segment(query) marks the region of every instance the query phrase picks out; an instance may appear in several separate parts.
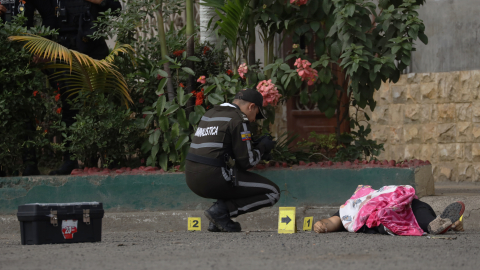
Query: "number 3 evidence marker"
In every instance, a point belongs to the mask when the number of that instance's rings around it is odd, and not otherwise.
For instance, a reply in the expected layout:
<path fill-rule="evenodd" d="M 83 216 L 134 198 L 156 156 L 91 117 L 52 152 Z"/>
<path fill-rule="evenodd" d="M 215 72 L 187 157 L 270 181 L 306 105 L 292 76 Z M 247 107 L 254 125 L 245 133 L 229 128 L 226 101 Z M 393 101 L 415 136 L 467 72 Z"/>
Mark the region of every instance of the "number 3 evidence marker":
<path fill-rule="evenodd" d="M 188 230 L 191 231 L 201 231 L 201 218 L 199 217 L 189 217 L 188 220 Z"/>

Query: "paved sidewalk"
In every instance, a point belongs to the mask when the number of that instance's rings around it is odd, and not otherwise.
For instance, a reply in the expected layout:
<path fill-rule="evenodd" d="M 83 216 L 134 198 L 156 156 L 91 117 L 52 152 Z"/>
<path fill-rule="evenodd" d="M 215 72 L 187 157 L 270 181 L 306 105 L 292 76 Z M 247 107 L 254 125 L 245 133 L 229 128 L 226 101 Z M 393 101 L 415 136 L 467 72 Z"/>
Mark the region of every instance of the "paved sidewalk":
<path fill-rule="evenodd" d="M 53 269 L 110 269 L 115 270 L 148 269 L 173 269 L 177 270 L 208 269 L 231 270 L 242 269 L 283 270 L 324 269 L 345 269 L 366 270 L 401 269 L 444 270 L 460 269 L 464 270 L 477 269 L 480 262 L 480 232 L 476 231 L 447 235 L 457 239 L 452 240 L 438 239 L 429 239 L 425 237 L 407 237 L 380 235 L 355 234 L 346 232 L 321 234 L 303 232 L 289 235 L 280 235 L 275 232 L 212 233 L 206 232 L 151 232 L 105 232 L 102 243 L 90 243 L 34 246 L 20 246 L 19 235 L 0 235 L 0 269 L 48 270 Z"/>
<path fill-rule="evenodd" d="M 208 223 L 201 210 L 192 211 L 140 212 L 123 213 L 107 212 L 103 221 L 103 237 L 101 243 L 91 243 L 56 245 L 28 246 L 20 245 L 19 225 L 15 215 L 0 216 L 0 269 L 156 269 L 273 269 L 353 269 L 357 270 L 384 269 L 430 269 L 434 270 L 447 269 L 477 269 L 480 262 L 480 185 L 441 183 L 436 186 L 436 195 L 422 198 L 438 212 L 451 202 L 461 200 L 466 203 L 465 222 L 465 232 L 461 233 L 448 232 L 447 236 L 454 239 L 429 239 L 425 237 L 407 237 L 342 233 L 317 234 L 310 232 L 301 232 L 290 235 L 277 234 L 278 208 L 266 209 L 238 218 L 244 230 L 240 233 L 209 233 L 206 229 Z M 327 217 L 336 211 L 338 207 L 331 206 L 318 208 L 297 208 L 297 220 L 302 221 L 304 216 L 314 216 L 316 220 Z M 187 220 L 189 216 L 202 217 L 202 232 L 186 232 Z"/>

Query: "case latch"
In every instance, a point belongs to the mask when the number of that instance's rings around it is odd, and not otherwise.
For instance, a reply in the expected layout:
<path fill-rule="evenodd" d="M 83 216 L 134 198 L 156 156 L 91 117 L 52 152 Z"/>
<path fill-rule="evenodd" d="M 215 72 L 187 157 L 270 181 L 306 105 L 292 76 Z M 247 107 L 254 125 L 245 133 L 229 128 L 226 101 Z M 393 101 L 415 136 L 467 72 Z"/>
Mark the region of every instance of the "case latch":
<path fill-rule="evenodd" d="M 90 209 L 83 209 L 83 222 L 87 224 L 88 226 L 90 223 L 90 217 L 89 212 L 90 214 Z"/>
<path fill-rule="evenodd" d="M 52 225 L 56 227 L 57 225 L 58 227 L 57 211 L 55 210 L 51 210 L 50 213 L 50 221 Z"/>

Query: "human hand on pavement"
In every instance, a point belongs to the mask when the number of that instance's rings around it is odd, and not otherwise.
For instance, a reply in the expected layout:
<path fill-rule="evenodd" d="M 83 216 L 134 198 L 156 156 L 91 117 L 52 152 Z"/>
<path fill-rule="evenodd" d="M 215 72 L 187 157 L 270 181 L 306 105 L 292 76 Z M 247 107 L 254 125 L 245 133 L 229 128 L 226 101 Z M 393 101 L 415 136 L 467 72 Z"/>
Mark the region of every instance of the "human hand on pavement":
<path fill-rule="evenodd" d="M 464 231 L 463 224 L 463 220 L 461 221 L 460 220 L 456 221 L 452 226 L 451 229 L 454 231 Z"/>
<path fill-rule="evenodd" d="M 314 231 L 318 233 L 327 233 L 327 227 L 325 223 L 321 221 L 317 221 L 314 225 Z"/>

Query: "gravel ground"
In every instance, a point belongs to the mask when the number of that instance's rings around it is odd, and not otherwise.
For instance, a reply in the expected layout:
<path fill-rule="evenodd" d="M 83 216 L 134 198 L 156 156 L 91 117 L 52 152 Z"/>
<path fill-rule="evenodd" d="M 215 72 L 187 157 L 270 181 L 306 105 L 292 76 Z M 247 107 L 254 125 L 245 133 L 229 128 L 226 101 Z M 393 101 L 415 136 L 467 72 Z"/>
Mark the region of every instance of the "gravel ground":
<path fill-rule="evenodd" d="M 443 236 L 457 237 L 453 240 L 439 239 L 429 239 L 425 237 L 409 237 L 356 234 L 344 232 L 339 233 L 317 234 L 310 232 L 301 232 L 296 234 L 282 235 L 272 232 L 211 233 L 203 232 L 105 232 L 101 243 L 92 243 L 28 246 L 21 246 L 19 234 L 0 234 L 0 269 L 140 269 L 267 269 L 353 269 L 357 270 L 368 269 L 477 269 L 480 262 L 480 231 L 469 231 L 455 234 L 451 233 Z"/>

